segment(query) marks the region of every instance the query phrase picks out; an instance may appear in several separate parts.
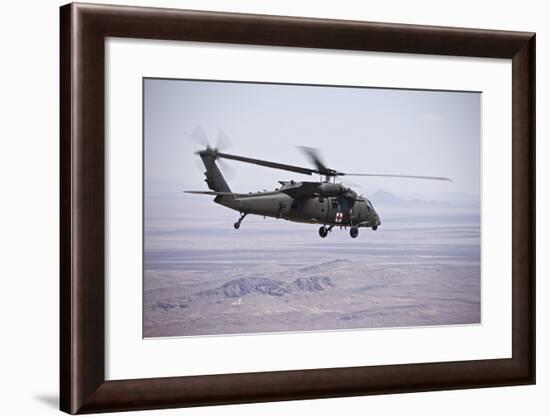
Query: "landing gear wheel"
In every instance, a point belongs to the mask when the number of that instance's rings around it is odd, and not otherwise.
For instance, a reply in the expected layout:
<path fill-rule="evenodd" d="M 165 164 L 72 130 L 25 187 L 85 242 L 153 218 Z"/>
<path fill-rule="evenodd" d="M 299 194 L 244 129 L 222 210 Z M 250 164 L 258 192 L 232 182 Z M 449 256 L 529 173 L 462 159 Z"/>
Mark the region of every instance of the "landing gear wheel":
<path fill-rule="evenodd" d="M 328 233 L 328 229 L 325 226 L 321 226 L 319 229 L 319 235 L 321 238 L 325 238 L 326 237 Z"/>
<path fill-rule="evenodd" d="M 242 214 L 240 218 L 239 217 L 238 221 L 234 223 L 234 227 L 235 229 L 239 229 L 240 227 L 240 225 L 242 221 L 246 216 L 249 213 L 246 213 Z"/>
<path fill-rule="evenodd" d="M 356 238 L 358 236 L 359 232 L 358 228 L 357 227 L 353 227 L 351 228 L 350 229 L 350 235 L 352 238 Z"/>
<path fill-rule="evenodd" d="M 376 231 L 378 227 L 379 226 L 375 225 L 373 227 L 372 225 L 372 230 L 375 231 Z"/>

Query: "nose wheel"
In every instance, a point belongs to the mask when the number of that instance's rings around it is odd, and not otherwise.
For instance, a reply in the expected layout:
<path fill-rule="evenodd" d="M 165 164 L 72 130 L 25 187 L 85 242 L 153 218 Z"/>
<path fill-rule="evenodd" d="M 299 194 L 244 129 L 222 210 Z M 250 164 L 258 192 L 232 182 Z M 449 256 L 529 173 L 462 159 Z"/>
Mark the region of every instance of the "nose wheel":
<path fill-rule="evenodd" d="M 247 213 L 244 213 L 239 219 L 238 221 L 234 223 L 234 228 L 238 230 L 240 227 L 242 220 L 246 217 Z"/>

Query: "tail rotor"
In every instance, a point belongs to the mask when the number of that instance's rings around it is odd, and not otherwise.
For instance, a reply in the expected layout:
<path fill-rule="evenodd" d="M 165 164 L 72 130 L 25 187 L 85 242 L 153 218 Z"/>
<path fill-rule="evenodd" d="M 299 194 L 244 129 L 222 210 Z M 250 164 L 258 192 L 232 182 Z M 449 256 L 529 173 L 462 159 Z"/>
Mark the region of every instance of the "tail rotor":
<path fill-rule="evenodd" d="M 215 153 L 224 151 L 228 149 L 232 146 L 232 142 L 227 134 L 221 129 L 219 129 L 215 145 L 212 145 L 207 135 L 201 126 L 197 126 L 192 130 L 191 134 L 186 134 L 190 140 L 201 147 L 194 153 L 198 153 L 204 150 L 210 150 Z M 235 176 L 236 172 L 230 165 L 221 159 L 217 158 L 216 161 L 227 179 L 231 179 Z M 200 162 L 196 161 L 198 166 L 201 171 L 204 171 L 204 167 Z"/>

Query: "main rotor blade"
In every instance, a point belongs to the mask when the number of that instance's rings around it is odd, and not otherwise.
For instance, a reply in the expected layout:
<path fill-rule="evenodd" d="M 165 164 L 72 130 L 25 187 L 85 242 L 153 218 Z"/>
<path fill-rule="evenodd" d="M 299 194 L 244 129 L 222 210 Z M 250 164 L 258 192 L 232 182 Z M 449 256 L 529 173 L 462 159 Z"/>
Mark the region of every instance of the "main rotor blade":
<path fill-rule="evenodd" d="M 323 174 L 327 172 L 331 171 L 321 160 L 320 151 L 315 148 L 303 146 L 299 146 L 299 150 L 300 148 L 317 168 L 319 173 Z"/>
<path fill-rule="evenodd" d="M 433 180 L 453 182 L 450 178 L 443 177 L 423 176 L 408 175 L 390 174 L 368 174 L 348 173 L 341 173 L 338 175 L 353 176 L 378 177 L 382 177 L 405 178 L 420 179 Z"/>
<path fill-rule="evenodd" d="M 216 155 L 218 158 L 222 158 L 239 161 L 267 167 L 277 169 L 300 173 L 302 174 L 311 175 L 317 171 L 312 169 L 296 166 L 284 164 L 268 161 L 251 158 L 235 155 L 218 152 Z"/>

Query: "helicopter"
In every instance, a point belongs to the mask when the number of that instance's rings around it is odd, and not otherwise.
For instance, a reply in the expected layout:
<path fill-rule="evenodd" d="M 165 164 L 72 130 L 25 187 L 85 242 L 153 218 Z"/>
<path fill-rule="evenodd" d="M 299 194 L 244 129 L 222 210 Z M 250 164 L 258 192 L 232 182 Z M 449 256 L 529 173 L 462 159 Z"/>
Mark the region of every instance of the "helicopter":
<path fill-rule="evenodd" d="M 426 176 L 390 174 L 354 173 L 341 172 L 327 167 L 322 160 L 317 149 L 308 147 L 300 147 L 315 168 L 310 168 L 286 164 L 220 152 L 217 147 L 206 145 L 205 149 L 195 152 L 201 159 L 205 168 L 205 181 L 210 191 L 183 191 L 187 193 L 214 196 L 214 202 L 239 212 L 241 217 L 234 223 L 234 228 L 239 229 L 244 218 L 250 214 L 287 220 L 293 222 L 315 224 L 321 225 L 318 231 L 320 237 L 325 239 L 334 227 L 349 228 L 349 233 L 352 238 L 357 238 L 360 228 L 369 228 L 375 231 L 382 223 L 370 200 L 341 183 L 336 181 L 340 176 L 386 177 L 446 181 L 452 182 L 450 178 Z M 308 175 L 321 175 L 320 181 L 278 181 L 281 186 L 271 191 L 240 193 L 232 192 L 216 162 L 221 159 L 233 160 L 270 168 Z"/>

